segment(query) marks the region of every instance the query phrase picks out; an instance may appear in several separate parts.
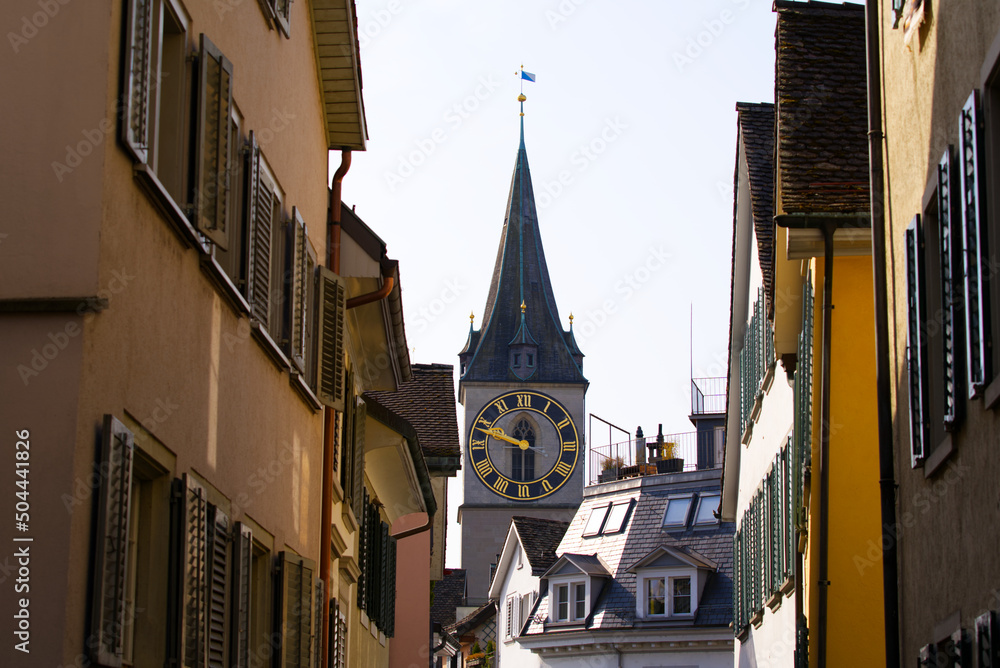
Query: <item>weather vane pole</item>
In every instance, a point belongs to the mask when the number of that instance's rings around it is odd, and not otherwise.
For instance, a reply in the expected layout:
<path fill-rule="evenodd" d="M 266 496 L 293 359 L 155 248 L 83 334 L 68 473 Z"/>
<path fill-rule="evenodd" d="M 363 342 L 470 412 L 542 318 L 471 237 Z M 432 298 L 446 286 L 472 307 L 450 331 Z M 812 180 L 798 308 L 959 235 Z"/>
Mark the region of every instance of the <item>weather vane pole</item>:
<path fill-rule="evenodd" d="M 523 106 L 523 102 L 527 99 L 523 93 L 523 84 L 525 80 L 532 82 L 536 82 L 536 75 L 532 73 L 525 71 L 522 64 L 519 70 L 515 72 L 515 75 L 520 75 L 520 93 L 517 99 L 520 103 L 520 116 L 524 117 Z"/>

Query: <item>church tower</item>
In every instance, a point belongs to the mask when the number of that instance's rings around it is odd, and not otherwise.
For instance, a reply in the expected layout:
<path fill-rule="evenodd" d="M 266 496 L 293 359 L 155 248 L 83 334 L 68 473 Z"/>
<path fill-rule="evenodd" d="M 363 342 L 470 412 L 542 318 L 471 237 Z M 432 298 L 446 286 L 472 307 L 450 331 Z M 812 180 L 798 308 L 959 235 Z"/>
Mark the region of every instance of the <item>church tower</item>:
<path fill-rule="evenodd" d="M 486 599 L 492 568 L 501 550 L 512 515 L 522 515 L 569 521 L 582 501 L 585 473 L 584 401 L 588 383 L 582 372 L 583 354 L 577 346 L 571 329 L 562 328 L 545 260 L 524 141 L 523 94 L 521 96 L 520 141 L 498 251 L 480 329 L 470 326 L 467 343 L 459 354 L 460 366 L 459 399 L 465 410 L 464 502 L 458 512 L 462 535 L 462 567 L 466 569 L 468 597 Z"/>

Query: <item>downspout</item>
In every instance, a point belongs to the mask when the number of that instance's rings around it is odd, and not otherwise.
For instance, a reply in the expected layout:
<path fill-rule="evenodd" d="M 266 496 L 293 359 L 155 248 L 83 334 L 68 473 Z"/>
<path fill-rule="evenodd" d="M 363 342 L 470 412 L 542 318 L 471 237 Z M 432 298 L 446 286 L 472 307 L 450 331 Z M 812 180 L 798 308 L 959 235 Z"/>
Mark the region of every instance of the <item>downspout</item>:
<path fill-rule="evenodd" d="M 346 303 L 346 308 L 351 309 L 363 305 L 385 299 L 391 292 L 394 286 L 394 277 L 383 275 L 383 284 L 380 289 L 348 299 Z"/>
<path fill-rule="evenodd" d="M 900 668 L 899 635 L 898 576 L 894 466 L 889 348 L 885 229 L 884 196 L 882 113 L 879 41 L 879 3 L 873 0 L 866 0 L 866 31 L 868 110 L 868 134 L 870 159 L 871 222 L 875 324 L 876 388 L 877 404 L 883 561 L 883 588 L 886 668 Z"/>
<path fill-rule="evenodd" d="M 330 567 L 332 552 L 333 489 L 336 429 L 336 411 L 326 406 L 324 412 L 321 525 L 320 566 L 320 576 L 328 602 L 331 589 L 331 578 Z M 342 180 L 351 166 L 351 150 L 343 150 L 341 164 L 333 176 L 328 213 L 328 230 L 327 267 L 339 275 L 340 269 L 340 253 Z M 325 659 L 328 655 L 329 639 L 329 605 L 325 603 L 322 608 L 321 649 L 319 666 L 327 666 Z"/>
<path fill-rule="evenodd" d="M 828 572 L 829 553 L 828 549 L 829 533 L 828 519 L 829 513 L 829 462 L 831 370 L 832 324 L 832 313 L 833 257 L 834 253 L 833 238 L 836 227 L 835 223 L 827 222 L 822 225 L 824 244 L 824 272 L 821 359 L 820 454 L 820 490 L 819 527 L 818 606 L 818 656 L 817 665 L 821 668 L 826 667 L 827 641 L 827 609 L 829 581 Z"/>

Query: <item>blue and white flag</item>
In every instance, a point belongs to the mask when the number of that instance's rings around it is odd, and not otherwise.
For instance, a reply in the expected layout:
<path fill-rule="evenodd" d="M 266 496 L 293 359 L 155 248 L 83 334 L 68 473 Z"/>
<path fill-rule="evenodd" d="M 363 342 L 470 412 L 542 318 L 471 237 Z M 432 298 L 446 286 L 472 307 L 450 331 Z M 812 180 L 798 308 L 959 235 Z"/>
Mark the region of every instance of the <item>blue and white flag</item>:
<path fill-rule="evenodd" d="M 521 73 L 521 79 L 526 80 L 530 82 L 536 82 L 536 75 L 532 73 L 525 71 L 522 68 Z"/>

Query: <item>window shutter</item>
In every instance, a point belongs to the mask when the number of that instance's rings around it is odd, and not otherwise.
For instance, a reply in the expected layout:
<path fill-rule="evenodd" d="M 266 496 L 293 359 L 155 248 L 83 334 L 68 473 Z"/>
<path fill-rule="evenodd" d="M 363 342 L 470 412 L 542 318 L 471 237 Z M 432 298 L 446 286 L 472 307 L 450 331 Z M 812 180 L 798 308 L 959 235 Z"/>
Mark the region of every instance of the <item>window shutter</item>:
<path fill-rule="evenodd" d="M 97 546 L 94 565 L 92 614 L 93 658 L 95 663 L 111 667 L 121 666 L 123 651 L 122 631 L 125 624 L 125 591 L 128 544 L 129 515 L 134 447 L 134 436 L 121 422 L 111 415 L 105 415 L 103 420 L 101 461 L 108 473 L 101 481 L 97 520 Z"/>
<path fill-rule="evenodd" d="M 292 0 L 269 0 L 273 5 L 273 14 L 277 25 L 286 38 L 290 36 L 290 12 Z"/>
<path fill-rule="evenodd" d="M 311 664 L 314 572 L 314 566 L 311 561 L 283 550 L 279 555 L 279 613 L 278 618 L 280 647 L 277 654 L 279 668 L 309 668 Z"/>
<path fill-rule="evenodd" d="M 261 166 L 260 150 L 252 130 L 249 135 L 246 196 L 249 236 L 248 300 L 251 306 L 251 316 L 266 329 L 268 328 L 271 246 L 271 228 L 274 200 L 274 194 L 271 185 L 264 175 Z"/>
<path fill-rule="evenodd" d="M 943 393 L 944 411 L 943 418 L 946 428 L 951 428 L 958 419 L 959 356 L 958 352 L 959 340 L 956 330 L 959 317 L 961 286 L 956 274 L 961 273 L 959 252 L 961 245 L 957 222 L 960 214 L 956 215 L 957 200 L 952 196 L 955 179 L 952 168 L 953 147 L 949 145 L 939 163 L 937 196 L 940 242 L 940 269 L 942 304 L 941 326 L 943 349 Z"/>
<path fill-rule="evenodd" d="M 124 80 L 126 89 L 123 94 L 125 106 L 121 126 L 122 139 L 138 161 L 144 163 L 148 161 L 148 123 L 150 88 L 150 76 L 152 33 L 152 0 L 131 0 L 128 4 L 128 16 L 125 26 L 126 36 L 126 50 L 124 56 Z"/>
<path fill-rule="evenodd" d="M 292 218 L 288 227 L 288 238 L 286 258 L 288 271 L 286 273 L 288 305 L 288 324 L 285 335 L 288 341 L 287 351 L 300 370 L 305 370 L 308 281 L 308 277 L 312 275 L 310 271 L 310 251 L 306 226 L 297 207 L 293 207 Z M 315 266 L 314 260 L 311 264 Z"/>
<path fill-rule="evenodd" d="M 352 489 L 351 494 L 354 506 L 355 517 L 358 517 L 363 510 L 362 500 L 364 485 L 364 466 L 366 418 L 366 404 L 362 401 L 358 401 L 354 409 L 353 429 L 354 435 L 352 474 Z"/>
<path fill-rule="evenodd" d="M 508 596 L 506 601 L 505 630 L 505 638 L 510 639 L 512 636 L 513 596 Z"/>
<path fill-rule="evenodd" d="M 233 668 L 249 668 L 251 651 L 250 644 L 251 583 L 252 545 L 252 532 L 250 526 L 236 522 L 234 530 L 234 542 L 232 564 L 233 618 L 230 655 Z"/>
<path fill-rule="evenodd" d="M 313 602 L 311 626 L 311 646 L 310 650 L 311 658 L 310 668 L 320 668 L 322 663 L 321 658 L 321 641 L 322 617 L 325 601 L 323 581 L 319 578 L 314 578 L 313 583 L 314 597 Z"/>
<path fill-rule="evenodd" d="M 198 107 L 196 143 L 196 154 L 194 158 L 194 217 L 197 229 L 223 250 L 228 247 L 227 226 L 229 195 L 231 125 L 233 65 L 205 35 L 201 33 L 198 84 Z"/>
<path fill-rule="evenodd" d="M 996 614 L 992 611 L 988 611 L 976 618 L 976 641 L 978 664 L 981 668 L 997 668 L 1000 664 L 1000 648 L 996 646 L 997 630 L 997 623 Z"/>
<path fill-rule="evenodd" d="M 203 668 L 205 664 L 205 631 L 207 615 L 206 589 L 208 522 L 208 506 L 204 488 L 190 476 L 184 475 L 184 505 L 181 546 L 182 581 L 180 606 L 182 611 L 181 638 L 181 665 L 187 668 Z"/>
<path fill-rule="evenodd" d="M 389 535 L 388 540 L 387 598 L 387 606 L 385 635 L 390 638 L 394 636 L 395 609 L 396 595 L 396 573 L 397 539 Z"/>
<path fill-rule="evenodd" d="M 368 539 L 369 525 L 368 501 L 367 492 L 363 490 L 362 507 L 366 511 L 356 516 L 359 525 L 358 538 L 359 542 L 358 553 L 358 561 L 360 573 L 358 578 L 357 589 L 357 604 L 360 609 L 364 610 L 367 606 L 367 588 L 369 585 L 369 580 L 367 570 L 367 563 L 369 547 Z"/>
<path fill-rule="evenodd" d="M 919 650 L 918 661 L 918 668 L 937 668 L 936 646 L 932 645 L 926 645 Z"/>
<path fill-rule="evenodd" d="M 377 616 L 379 629 L 385 632 L 388 628 L 388 612 L 389 582 L 390 582 L 389 573 L 388 524 L 384 522 L 380 522 L 379 542 L 380 548 L 380 559 L 378 564 L 380 585 L 378 595 L 377 604 L 378 612 Z"/>
<path fill-rule="evenodd" d="M 919 466 L 926 454 L 926 443 L 928 436 L 928 426 L 926 418 L 927 393 L 926 389 L 924 327 L 925 321 L 923 287 L 924 282 L 920 219 L 918 214 L 905 231 L 905 240 L 907 288 L 907 351 L 909 390 L 909 408 L 911 455 L 912 466 Z"/>
<path fill-rule="evenodd" d="M 320 266 L 317 275 L 317 365 L 318 363 L 316 395 L 324 404 L 336 410 L 344 410 L 344 317 L 346 306 L 346 285 L 343 279 L 328 269 Z"/>
<path fill-rule="evenodd" d="M 970 398 L 976 397 L 985 384 L 989 365 L 988 344 L 989 330 L 986 309 L 988 301 L 986 276 L 987 252 L 985 231 L 983 226 L 985 193 L 985 182 L 980 158 L 983 154 L 981 144 L 982 135 L 978 91 L 973 91 L 962 110 L 960 118 L 960 162 L 965 271 L 965 310 L 968 394 Z"/>
<path fill-rule="evenodd" d="M 210 668 L 228 668 L 229 612 L 228 607 L 230 578 L 229 567 L 229 518 L 221 509 L 210 505 L 209 510 L 207 615 L 207 663 Z"/>

